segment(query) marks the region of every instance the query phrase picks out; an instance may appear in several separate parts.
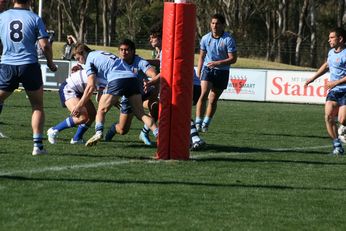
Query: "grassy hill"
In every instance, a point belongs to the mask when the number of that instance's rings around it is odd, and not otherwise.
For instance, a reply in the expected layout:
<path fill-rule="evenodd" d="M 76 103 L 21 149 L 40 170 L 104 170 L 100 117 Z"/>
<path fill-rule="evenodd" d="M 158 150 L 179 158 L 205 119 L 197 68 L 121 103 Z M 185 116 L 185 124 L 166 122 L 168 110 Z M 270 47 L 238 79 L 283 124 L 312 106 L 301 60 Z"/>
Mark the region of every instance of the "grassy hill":
<path fill-rule="evenodd" d="M 312 68 L 303 67 L 290 65 L 274 62 L 270 62 L 263 59 L 252 59 L 239 57 L 237 63 L 232 66 L 236 67 L 245 68 L 253 68 L 274 69 L 278 69 L 299 70 L 311 70 Z M 62 55 L 62 48 L 64 44 L 65 43 L 59 42 L 54 42 L 53 45 L 53 49 L 54 59 L 60 59 Z M 109 47 L 99 46 L 89 45 L 92 49 L 109 51 L 117 55 L 118 51 L 118 47 Z M 142 57 L 148 59 L 152 58 L 151 57 L 151 50 L 139 49 L 137 49 L 137 54 Z M 197 65 L 198 55 L 197 53 L 195 56 L 195 65 Z"/>

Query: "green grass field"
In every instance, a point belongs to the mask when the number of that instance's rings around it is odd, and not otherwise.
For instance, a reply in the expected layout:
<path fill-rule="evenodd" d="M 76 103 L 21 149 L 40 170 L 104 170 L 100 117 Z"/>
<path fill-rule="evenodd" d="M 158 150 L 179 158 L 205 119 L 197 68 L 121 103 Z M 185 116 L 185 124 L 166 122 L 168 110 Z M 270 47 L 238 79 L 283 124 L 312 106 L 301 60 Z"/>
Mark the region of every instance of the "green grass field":
<path fill-rule="evenodd" d="M 217 113 L 207 134 L 201 134 L 208 144 L 205 150 L 191 153 L 191 161 L 158 161 L 151 159 L 157 149 L 145 146 L 137 139 L 142 124 L 135 120 L 130 134 L 115 137 L 114 141 L 109 143 L 100 142 L 96 147 L 75 146 L 68 144 L 75 129 L 66 130 L 60 133 L 58 145 L 51 145 L 45 140 L 48 156 L 31 156 L 32 147 L 30 121 L 31 109 L 23 92 L 16 92 L 8 100 L 1 115 L 0 130 L 11 138 L 0 140 L 0 230 L 187 230 L 346 230 L 346 196 L 346 158 L 327 155 L 331 150 L 331 142 L 326 134 L 323 119 L 323 105 L 311 105 L 226 101 L 220 101 Z M 61 108 L 57 92 L 45 92 L 46 130 L 69 115 L 66 109 Z M 107 125 L 118 117 L 118 112 L 112 109 L 108 114 Z M 88 138 L 94 133 L 92 128 L 84 138 Z"/>

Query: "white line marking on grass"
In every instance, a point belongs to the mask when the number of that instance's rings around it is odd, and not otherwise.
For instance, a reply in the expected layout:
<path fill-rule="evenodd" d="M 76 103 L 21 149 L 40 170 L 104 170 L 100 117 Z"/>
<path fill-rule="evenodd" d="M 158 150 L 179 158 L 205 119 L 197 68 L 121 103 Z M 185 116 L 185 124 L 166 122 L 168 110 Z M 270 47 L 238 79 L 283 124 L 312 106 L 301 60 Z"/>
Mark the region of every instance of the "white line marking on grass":
<path fill-rule="evenodd" d="M 45 168 L 36 169 L 20 170 L 16 171 L 0 172 L 0 176 L 18 175 L 25 174 L 30 174 L 48 172 L 57 172 L 61 171 L 78 169 L 93 168 L 111 166 L 118 165 L 127 164 L 135 162 L 141 162 L 138 160 L 120 160 L 116 161 L 102 162 L 87 164 L 73 165 L 67 166 L 43 167 Z"/>
<path fill-rule="evenodd" d="M 0 172 L 0 176 L 5 176 L 16 175 L 41 173 L 48 172 L 56 172 L 68 170 L 74 170 L 90 168 L 94 168 L 111 166 L 127 164 L 139 162 L 144 162 L 152 164 L 153 163 L 162 163 L 158 160 L 151 160 L 147 161 L 139 160 L 118 160 L 116 161 L 102 162 L 86 164 L 75 165 L 65 166 L 58 166 L 46 167 L 38 169 L 31 169 L 14 171 Z M 266 149 L 272 151 L 283 151 L 306 150 L 311 150 L 325 148 L 330 147 L 330 145 L 323 145 L 325 146 L 303 147 L 284 148 Z M 194 160 L 198 159 L 202 157 L 209 157 L 211 156 L 216 157 L 225 154 L 223 153 L 208 153 L 206 154 L 191 154 L 190 160 Z M 256 154 L 259 152 L 232 152 L 227 154 L 227 156 L 234 155 L 243 155 Z M 0 186 L 0 190 L 4 187 Z"/>
<path fill-rule="evenodd" d="M 285 148 L 278 148 L 270 149 L 268 150 L 275 151 L 288 151 L 303 150 L 312 150 L 324 148 L 331 148 L 331 145 L 323 145 L 325 146 L 321 146 L 307 147 L 301 147 Z"/>
<path fill-rule="evenodd" d="M 263 152 L 267 150 L 270 151 L 276 152 L 285 151 L 290 151 L 309 150 L 313 150 L 326 148 L 330 148 L 332 146 L 330 145 L 323 145 L 325 146 L 320 146 L 304 147 L 300 147 L 282 148 L 263 148 Z M 207 153 L 205 154 L 191 154 L 191 155 L 190 159 L 195 160 L 193 159 L 198 159 L 202 157 L 212 157 L 210 156 L 217 157 L 218 155 L 218 153 Z M 231 152 L 226 154 L 228 155 L 226 156 L 245 155 L 256 155 L 259 153 L 257 152 Z M 220 155 L 224 155 L 224 153 L 220 153 Z"/>

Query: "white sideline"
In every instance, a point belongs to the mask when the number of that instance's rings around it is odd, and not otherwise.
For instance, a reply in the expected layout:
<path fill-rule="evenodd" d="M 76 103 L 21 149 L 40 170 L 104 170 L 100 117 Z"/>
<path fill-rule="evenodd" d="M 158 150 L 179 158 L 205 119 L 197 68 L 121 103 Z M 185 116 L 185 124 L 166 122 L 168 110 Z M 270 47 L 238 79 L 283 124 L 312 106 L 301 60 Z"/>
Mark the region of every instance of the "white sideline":
<path fill-rule="evenodd" d="M 85 164 L 65 166 L 59 166 L 47 167 L 38 169 L 34 169 L 22 170 L 14 171 L 0 172 L 0 176 L 22 175 L 49 172 L 56 172 L 70 170 L 78 169 L 93 168 L 110 166 L 127 164 L 132 163 L 139 162 L 143 162 L 143 160 L 118 160 L 116 161 L 101 162 L 95 163 Z M 306 150 L 311 150 L 325 148 L 330 147 L 330 145 L 326 145 L 322 146 L 306 147 L 286 148 L 282 148 L 266 149 L 272 151 L 283 151 Z M 194 160 L 199 159 L 199 158 L 209 156 L 219 156 L 214 153 L 212 154 L 196 154 L 198 155 L 191 154 L 190 160 Z M 258 154 L 256 152 L 252 153 L 237 152 L 233 152 L 226 155 Z M 148 163 L 160 163 L 160 161 L 149 160 Z"/>

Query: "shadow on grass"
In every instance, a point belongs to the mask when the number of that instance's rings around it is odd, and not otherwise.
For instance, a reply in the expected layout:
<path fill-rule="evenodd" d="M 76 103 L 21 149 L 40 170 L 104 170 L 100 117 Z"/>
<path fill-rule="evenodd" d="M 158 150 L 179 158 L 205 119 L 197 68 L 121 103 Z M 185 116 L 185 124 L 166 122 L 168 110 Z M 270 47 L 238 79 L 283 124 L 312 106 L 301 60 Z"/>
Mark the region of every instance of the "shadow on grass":
<path fill-rule="evenodd" d="M 77 183 L 108 184 L 121 184 L 125 185 L 129 184 L 148 185 L 173 185 L 188 186 L 205 187 L 209 187 L 216 188 L 214 187 L 231 188 L 241 188 L 258 189 L 281 190 L 295 190 L 312 191 L 316 190 L 321 191 L 335 191 L 342 192 L 346 191 L 346 188 L 320 187 L 294 186 L 281 185 L 259 184 L 251 184 L 239 183 L 241 182 L 227 184 L 225 183 L 215 183 L 199 182 L 177 181 L 166 181 L 144 180 L 123 180 L 101 179 L 83 179 L 61 178 L 41 178 L 18 176 L 0 176 L 0 179 L 5 180 L 23 181 L 34 182 L 44 181 L 49 182 L 66 182 L 68 183 L 73 182 Z"/>
<path fill-rule="evenodd" d="M 295 148 L 279 149 L 260 148 L 242 147 L 238 147 L 226 145 L 211 144 L 207 144 L 205 148 L 202 151 L 212 152 L 216 153 L 220 152 L 239 153 L 265 153 L 263 154 L 270 153 L 297 153 L 318 154 L 326 154 L 326 151 L 314 150 L 308 150 L 308 148 L 304 149 L 304 148 L 299 149 Z"/>

